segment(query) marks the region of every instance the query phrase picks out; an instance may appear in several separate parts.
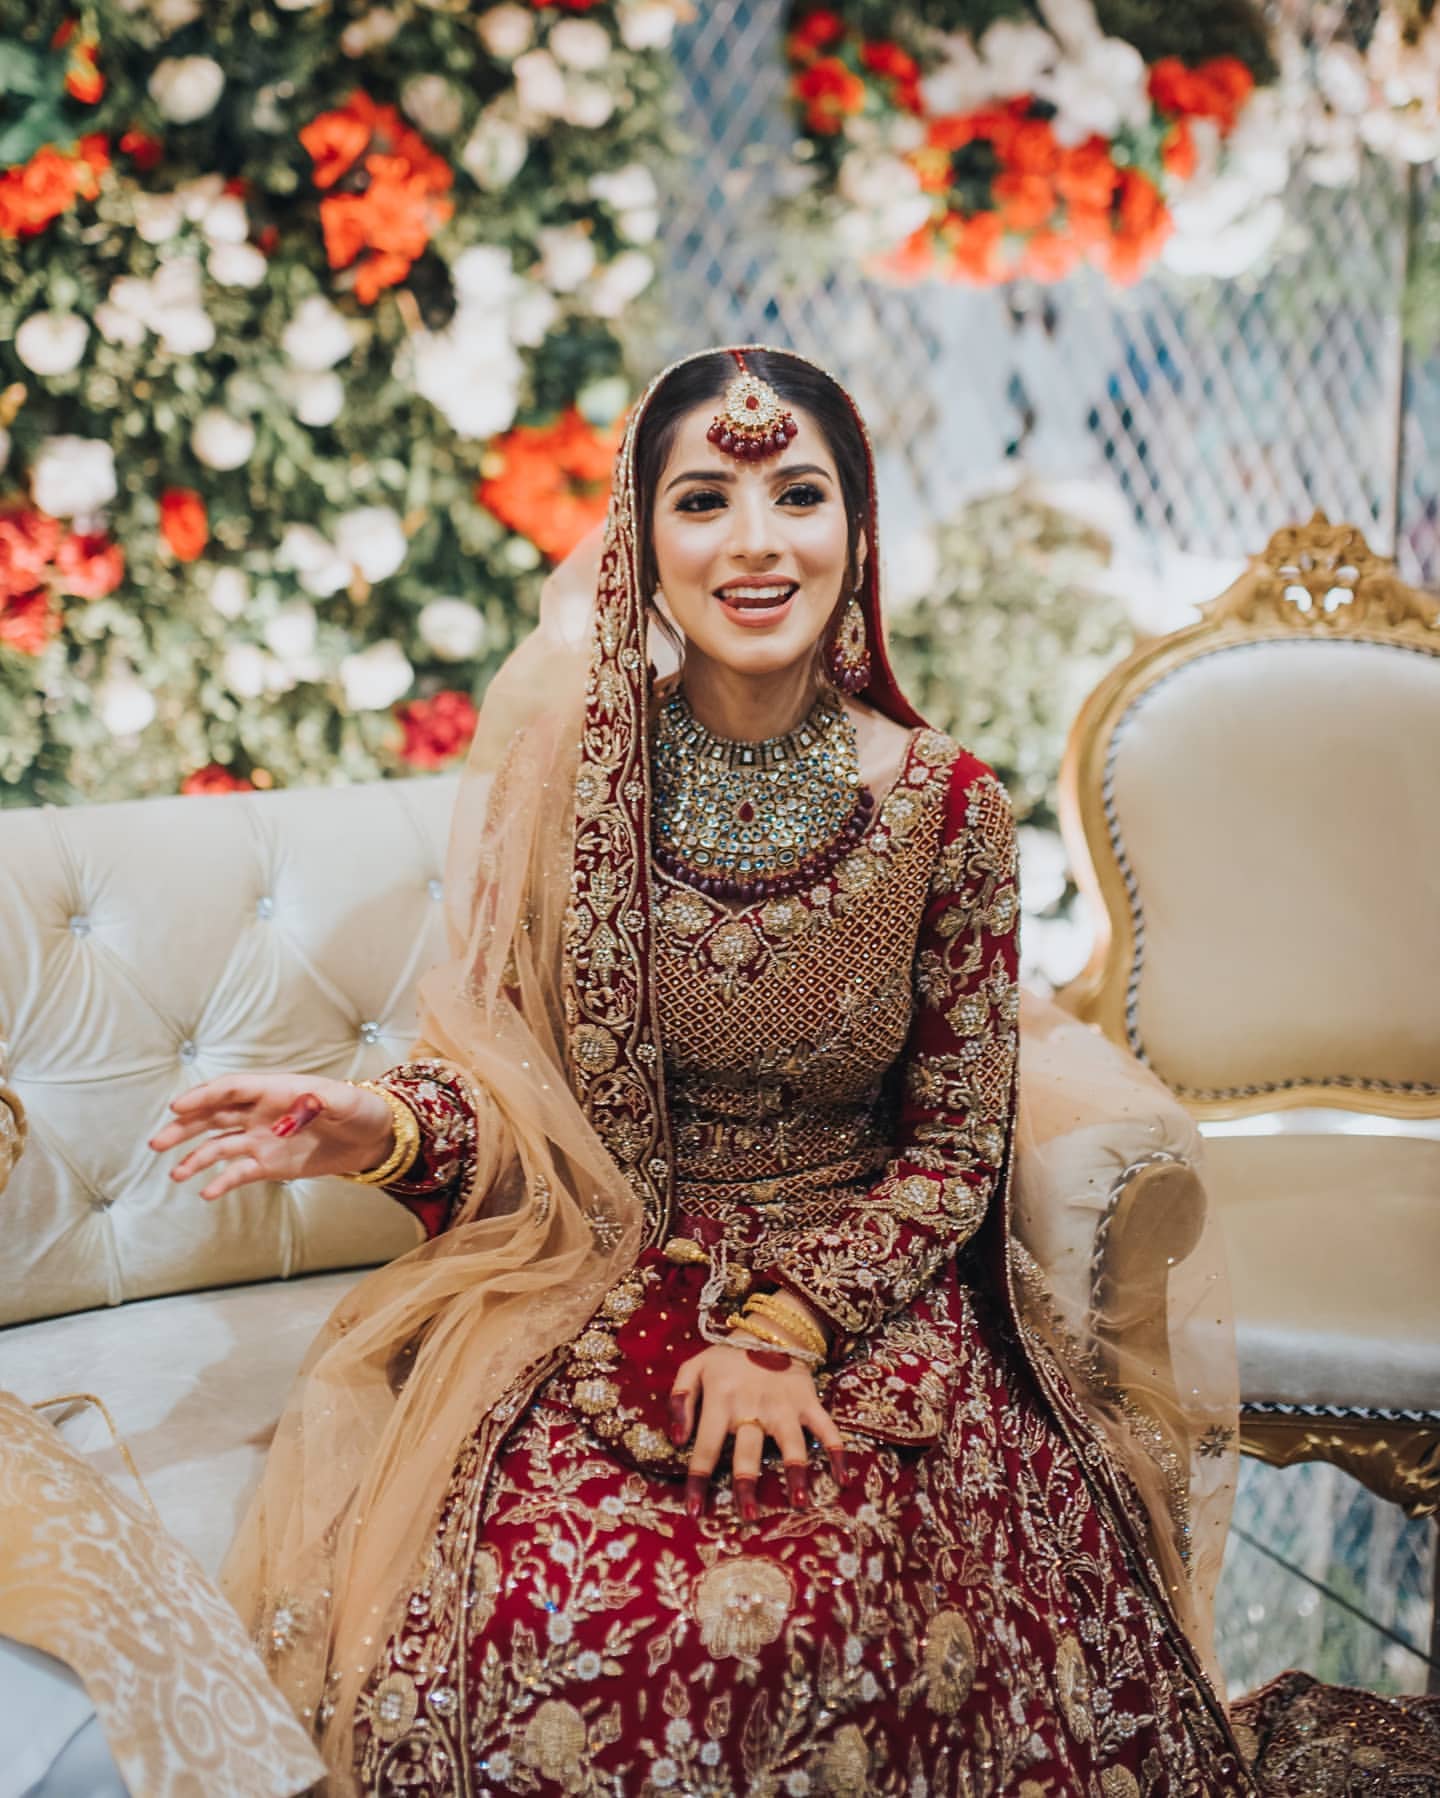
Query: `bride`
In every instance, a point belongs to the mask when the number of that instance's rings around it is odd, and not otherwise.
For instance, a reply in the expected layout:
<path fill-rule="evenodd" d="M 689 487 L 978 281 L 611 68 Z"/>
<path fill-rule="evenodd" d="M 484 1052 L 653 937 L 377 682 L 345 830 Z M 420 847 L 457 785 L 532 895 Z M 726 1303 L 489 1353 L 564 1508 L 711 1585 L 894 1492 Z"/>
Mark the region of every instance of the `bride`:
<path fill-rule="evenodd" d="M 307 1075 L 235 1075 L 185 1092 L 152 1147 L 193 1144 L 173 1172 L 213 1198 L 253 1182 L 341 1173 L 383 1185 L 421 1218 L 427 1242 L 347 1295 L 311 1350 L 224 1577 L 279 1683 L 319 1738 L 335 1791 L 370 1793 L 1003 1794 L 1134 1798 L 1253 1790 L 1200 1643 L 1214 1556 L 1197 1553 L 1183 1461 L 1200 1430 L 1172 1391 L 1147 1419 L 1094 1373 L 1012 1215 L 1019 1010 L 1015 838 L 1005 793 L 987 767 L 915 715 L 891 673 L 881 632 L 873 464 L 854 404 L 818 367 L 787 353 L 752 348 L 703 352 L 661 375 L 630 418 L 598 567 L 582 554 L 552 579 L 542 624 L 491 685 L 456 814 L 448 882 L 453 960 L 426 977 L 416 1057 L 359 1087 Z M 679 672 L 654 673 L 668 635 Z"/>

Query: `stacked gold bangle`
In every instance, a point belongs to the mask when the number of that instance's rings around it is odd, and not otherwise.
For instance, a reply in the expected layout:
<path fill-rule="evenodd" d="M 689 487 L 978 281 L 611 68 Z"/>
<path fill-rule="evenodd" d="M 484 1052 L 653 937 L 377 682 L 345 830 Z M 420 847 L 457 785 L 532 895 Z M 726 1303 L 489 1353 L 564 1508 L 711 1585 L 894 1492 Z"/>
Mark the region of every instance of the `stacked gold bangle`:
<path fill-rule="evenodd" d="M 394 1148 L 381 1164 L 372 1169 L 347 1173 L 343 1177 L 359 1183 L 381 1185 L 404 1177 L 414 1163 L 420 1147 L 419 1125 L 414 1113 L 405 1101 L 376 1081 L 348 1082 L 357 1088 L 378 1094 L 389 1106 L 394 1137 Z"/>
<path fill-rule="evenodd" d="M 800 1348 L 823 1359 L 829 1350 L 826 1338 L 818 1326 L 781 1292 L 759 1292 L 751 1295 L 738 1315 L 737 1324 L 762 1340 L 781 1348 Z"/>

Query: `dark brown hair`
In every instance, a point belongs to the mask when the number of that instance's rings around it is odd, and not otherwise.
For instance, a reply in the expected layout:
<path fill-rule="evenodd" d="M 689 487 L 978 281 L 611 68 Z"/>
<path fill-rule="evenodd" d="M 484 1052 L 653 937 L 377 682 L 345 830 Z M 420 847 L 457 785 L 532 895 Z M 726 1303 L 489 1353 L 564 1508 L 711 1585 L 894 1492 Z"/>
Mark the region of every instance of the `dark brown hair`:
<path fill-rule="evenodd" d="M 860 580 L 859 540 L 868 520 L 868 457 L 861 427 L 843 390 L 818 367 L 783 351 L 745 351 L 746 369 L 771 385 L 785 401 L 809 414 L 820 428 L 835 462 L 847 518 L 849 580 L 841 603 Z M 731 353 L 716 350 L 675 367 L 653 395 L 639 428 L 636 449 L 636 476 L 640 576 L 647 605 L 659 584 L 653 542 L 653 523 L 658 484 L 682 420 L 695 408 L 718 402 L 738 369 Z"/>

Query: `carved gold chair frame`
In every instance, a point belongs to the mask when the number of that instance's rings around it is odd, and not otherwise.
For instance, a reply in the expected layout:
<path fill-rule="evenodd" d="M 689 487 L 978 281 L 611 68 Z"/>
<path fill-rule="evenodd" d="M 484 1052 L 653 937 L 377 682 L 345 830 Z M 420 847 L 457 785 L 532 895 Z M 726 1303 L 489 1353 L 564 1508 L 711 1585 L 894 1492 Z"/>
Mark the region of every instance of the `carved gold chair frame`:
<path fill-rule="evenodd" d="M 1205 609 L 1198 623 L 1140 644 L 1092 692 L 1071 729 L 1061 777 L 1061 825 L 1078 882 L 1092 905 L 1097 934 L 1091 958 L 1078 978 L 1059 997 L 1061 1003 L 1143 1058 L 1131 1004 L 1140 966 L 1132 879 L 1107 801 L 1107 771 L 1113 737 L 1136 699 L 1192 659 L 1230 646 L 1328 636 L 1396 646 L 1440 656 L 1440 600 L 1402 582 L 1391 561 L 1372 552 L 1359 530 L 1316 513 L 1310 524 L 1278 530 L 1240 578 Z M 1352 1411 L 1334 1407 L 1241 1406 L 1241 1449 L 1278 1467 L 1315 1459 L 1336 1465 L 1414 1517 L 1440 1513 L 1440 1413 Z M 1440 1091 L 1369 1090 L 1354 1083 L 1307 1082 L 1268 1090 L 1209 1097 L 1176 1092 L 1197 1119 L 1236 1119 L 1284 1107 L 1335 1107 L 1406 1119 L 1440 1119 Z"/>

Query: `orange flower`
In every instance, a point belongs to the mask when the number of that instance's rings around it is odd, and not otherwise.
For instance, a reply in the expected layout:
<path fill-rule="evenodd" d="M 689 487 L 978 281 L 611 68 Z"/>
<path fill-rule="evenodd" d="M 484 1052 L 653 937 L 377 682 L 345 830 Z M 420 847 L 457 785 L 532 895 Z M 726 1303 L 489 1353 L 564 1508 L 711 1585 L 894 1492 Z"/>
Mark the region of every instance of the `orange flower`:
<path fill-rule="evenodd" d="M 992 192 L 1007 232 L 1029 232 L 1048 222 L 1056 208 L 1055 187 L 1042 175 L 1007 171 L 996 177 L 992 184 Z"/>
<path fill-rule="evenodd" d="M 220 794 L 254 790 L 254 783 L 248 778 L 234 774 L 223 764 L 213 762 L 188 774 L 181 783 L 180 792 L 186 796 Z"/>
<path fill-rule="evenodd" d="M 1155 184 L 1144 174 L 1129 168 L 1121 171 L 1119 202 L 1114 225 L 1114 234 L 1106 245 L 1096 247 L 1095 259 L 1111 279 L 1120 284 L 1130 284 L 1144 273 L 1172 231 L 1173 221 Z"/>
<path fill-rule="evenodd" d="M 1162 161 L 1166 172 L 1176 180 L 1185 181 L 1193 177 L 1197 166 L 1197 154 L 1188 119 L 1181 119 L 1176 121 L 1162 143 Z"/>
<path fill-rule="evenodd" d="M 47 581 L 63 535 L 61 523 L 47 514 L 28 507 L 0 512 L 0 604 L 28 595 Z"/>
<path fill-rule="evenodd" d="M 405 735 L 398 755 L 410 766 L 420 769 L 434 769 L 442 766 L 466 749 L 474 735 L 478 720 L 477 710 L 469 694 L 458 690 L 443 690 L 426 699 L 419 699 L 397 707 L 395 715 Z"/>
<path fill-rule="evenodd" d="M 875 258 L 871 266 L 876 274 L 888 280 L 905 284 L 910 284 L 929 278 L 935 271 L 935 247 L 932 228 L 926 225 L 913 233 L 895 249 Z"/>
<path fill-rule="evenodd" d="M 72 533 L 61 542 L 55 559 L 61 589 L 76 597 L 89 600 L 105 597 L 117 588 L 124 576 L 125 564 L 123 550 L 103 533 Z"/>
<path fill-rule="evenodd" d="M 1162 58 L 1150 68 L 1148 85 L 1151 101 L 1162 112 L 1182 117 L 1202 117 L 1215 120 L 1224 136 L 1232 130 L 1255 85 L 1252 71 L 1235 57 L 1216 57 L 1189 69 L 1178 57 Z"/>
<path fill-rule="evenodd" d="M 841 40 L 845 34 L 845 23 L 835 12 L 822 8 L 810 12 L 790 34 L 787 44 L 788 52 L 792 60 L 801 63 L 810 63 L 824 50 Z"/>
<path fill-rule="evenodd" d="M 1009 167 L 1025 174 L 1053 176 L 1060 162 L 1062 152 L 1049 121 L 1037 118 L 1008 118 L 997 133 L 995 139 L 997 151 Z"/>
<path fill-rule="evenodd" d="M 985 211 L 968 217 L 954 212 L 950 215 L 942 229 L 951 247 L 951 275 L 953 279 L 980 285 L 991 285 L 1007 279 L 1009 275 L 1002 258 L 1003 223 L 999 212 Z"/>
<path fill-rule="evenodd" d="M 914 58 L 897 44 L 886 40 L 877 40 L 861 45 L 860 59 L 863 66 L 884 77 L 900 82 L 912 82 L 918 79 L 919 70 Z"/>
<path fill-rule="evenodd" d="M 1085 252 L 1085 245 L 1069 230 L 1042 229 L 1034 233 L 1026 243 L 1017 268 L 1017 273 L 1043 283 L 1059 282 L 1067 277 L 1082 260 Z"/>
<path fill-rule="evenodd" d="M 863 111 L 866 95 L 865 84 L 858 75 L 837 58 L 825 57 L 817 60 L 793 79 L 792 93 L 805 104 L 806 127 L 817 134 L 832 135 L 840 131 L 846 118 Z"/>
<path fill-rule="evenodd" d="M 354 289 L 362 304 L 373 304 L 383 290 L 404 281 L 414 261 L 424 254 L 433 233 L 453 215 L 453 203 L 442 197 L 453 184 L 453 171 L 406 125 L 394 107 L 380 106 L 358 90 L 340 111 L 321 115 L 301 132 L 301 140 L 315 161 L 315 183 L 323 190 L 353 179 L 346 192 L 328 194 L 319 207 L 328 263 L 334 270 L 358 265 Z"/>
<path fill-rule="evenodd" d="M 50 596 L 42 587 L 0 601 L 0 643 L 29 656 L 38 656 L 62 628 L 63 619 L 60 613 L 52 604 Z"/>
<path fill-rule="evenodd" d="M 1061 196 L 1073 206 L 1108 211 L 1118 180 L 1118 171 L 1111 157 L 1109 141 L 1098 135 L 1093 135 L 1080 144 L 1062 150 L 1054 175 L 1055 185 Z"/>
<path fill-rule="evenodd" d="M 95 105 L 104 95 L 106 82 L 97 65 L 98 46 L 94 40 L 82 39 L 74 43 L 71 49 L 65 81 L 65 90 L 69 96 L 84 105 Z"/>
<path fill-rule="evenodd" d="M 98 175 L 110 165 L 104 137 L 93 135 L 81 139 L 76 155 L 67 155 L 48 145 L 41 148 L 24 164 L 0 174 L 0 237 L 33 236 L 43 231 L 54 219 L 72 207 L 78 198 L 95 198 L 99 191 Z"/>
<path fill-rule="evenodd" d="M 208 519 L 204 499 L 194 489 L 172 488 L 162 494 L 160 505 L 161 531 L 173 554 L 180 562 L 192 562 L 200 556 L 209 541 Z"/>
<path fill-rule="evenodd" d="M 599 433 L 572 407 L 548 427 L 520 427 L 494 442 L 491 453 L 500 464 L 500 472 L 481 481 L 476 496 L 502 522 L 534 543 L 552 561 L 562 560 L 605 515 L 614 456 L 619 444 L 619 429 Z"/>

